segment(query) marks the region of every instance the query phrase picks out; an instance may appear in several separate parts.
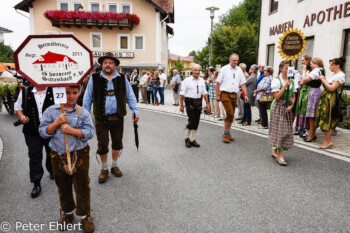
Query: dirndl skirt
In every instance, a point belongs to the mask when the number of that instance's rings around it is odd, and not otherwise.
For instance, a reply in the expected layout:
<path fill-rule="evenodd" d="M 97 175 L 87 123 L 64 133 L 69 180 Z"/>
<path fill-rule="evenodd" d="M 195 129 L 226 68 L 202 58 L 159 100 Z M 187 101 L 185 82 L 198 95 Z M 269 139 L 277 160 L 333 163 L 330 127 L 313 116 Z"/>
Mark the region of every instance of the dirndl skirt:
<path fill-rule="evenodd" d="M 268 142 L 271 147 L 289 149 L 293 148 L 294 142 L 293 132 L 292 119 L 292 111 L 286 113 L 285 100 L 279 100 L 274 103 L 271 110 L 270 118 L 270 123 L 268 137 Z"/>
<path fill-rule="evenodd" d="M 306 117 L 314 118 L 317 116 L 317 112 L 319 104 L 320 97 L 322 92 L 320 88 L 311 88 L 308 95 L 307 106 L 306 113 Z"/>

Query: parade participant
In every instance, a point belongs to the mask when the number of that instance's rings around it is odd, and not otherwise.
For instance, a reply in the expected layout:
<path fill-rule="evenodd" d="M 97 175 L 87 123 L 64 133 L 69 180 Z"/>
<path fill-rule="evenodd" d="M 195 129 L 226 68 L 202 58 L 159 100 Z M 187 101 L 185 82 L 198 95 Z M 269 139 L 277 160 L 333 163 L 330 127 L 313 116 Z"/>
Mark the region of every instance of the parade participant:
<path fill-rule="evenodd" d="M 242 125 L 246 126 L 251 125 L 252 114 L 251 113 L 251 106 L 254 106 L 255 102 L 254 90 L 255 91 L 256 90 L 256 86 L 257 76 L 258 66 L 254 64 L 254 65 L 251 66 L 249 72 L 250 76 L 248 77 L 246 85 L 249 101 L 248 103 L 244 103 L 244 113 L 242 121 Z"/>
<path fill-rule="evenodd" d="M 46 168 L 50 175 L 50 179 L 54 179 L 51 163 L 50 154 L 49 141 L 40 137 L 38 129 L 44 112 L 48 107 L 54 104 L 53 92 L 51 86 L 50 88 L 35 86 L 28 87 L 22 87 L 15 104 L 14 109 L 20 121 L 23 125 L 23 132 L 26 144 L 28 148 L 30 182 L 35 184 L 31 194 L 33 198 L 37 197 L 41 192 L 41 181 L 44 171 L 42 164 L 43 156 L 43 148 L 45 148 L 46 154 Z"/>
<path fill-rule="evenodd" d="M 284 166 L 288 165 L 287 164 L 284 159 L 282 152 L 292 148 L 294 143 L 293 133 L 292 118 L 292 110 L 295 100 L 295 94 L 298 88 L 298 84 L 292 79 L 288 79 L 287 74 L 288 73 L 289 61 L 285 60 L 279 64 L 280 76 L 272 80 L 271 88 L 275 98 L 271 105 L 271 119 L 268 136 L 268 140 L 269 144 L 272 148 L 272 155 L 280 165 Z M 286 101 L 288 101 L 288 107 L 286 107 Z M 290 90 L 287 91 L 288 86 Z"/>
<path fill-rule="evenodd" d="M 184 106 L 183 104 L 185 100 L 186 112 L 189 118 L 188 121 L 185 142 L 186 147 L 190 148 L 191 147 L 198 147 L 200 146 L 195 139 L 200 119 L 201 112 L 202 108 L 202 101 L 201 96 L 203 95 L 205 99 L 207 108 L 210 113 L 210 106 L 208 100 L 208 93 L 205 88 L 205 83 L 203 79 L 204 78 L 200 78 L 201 66 L 196 63 L 192 68 L 192 75 L 184 80 L 181 88 L 180 97 L 180 110 L 183 114 L 184 110 Z"/>
<path fill-rule="evenodd" d="M 239 125 L 240 123 L 241 125 L 244 114 L 244 106 L 245 102 L 242 94 L 242 90 L 240 88 L 238 95 L 237 102 L 238 114 L 238 118 L 234 119 L 238 121 L 239 121 Z M 249 75 L 246 71 L 246 64 L 244 63 L 240 63 L 238 67 L 242 69 L 246 81 Z"/>
<path fill-rule="evenodd" d="M 268 66 L 265 69 L 264 73 L 264 77 L 262 79 L 259 83 L 256 90 L 255 89 L 254 93 L 258 102 L 259 113 L 261 121 L 261 126 L 257 127 L 263 129 L 267 129 L 268 127 L 268 116 L 267 111 L 268 107 L 268 103 L 260 101 L 260 98 L 263 92 L 267 94 L 271 93 L 271 83 L 273 78 L 272 77 L 274 71 L 272 67 Z"/>
<path fill-rule="evenodd" d="M 58 226 L 60 230 L 67 230 L 67 225 L 72 223 L 74 216 L 74 210 L 76 209 L 76 215 L 81 216 L 81 220 L 83 231 L 91 233 L 95 230 L 90 214 L 90 200 L 89 155 L 90 148 L 87 141 L 93 137 L 94 129 L 90 114 L 87 110 L 76 104 L 78 98 L 80 93 L 79 86 L 70 86 L 66 88 L 67 102 L 64 106 L 65 113 L 61 113 L 60 105 L 54 105 L 48 108 L 43 114 L 42 121 L 39 128 L 40 134 L 43 138 L 51 139 L 49 145 L 51 149 L 51 154 L 52 166 L 59 195 L 61 208 L 60 213 L 60 218 Z M 69 151 L 71 156 L 73 174 L 69 175 L 67 170 L 67 158 L 64 135 L 67 134 Z M 74 200 L 72 186 L 74 186 L 74 190 L 76 194 L 76 204 Z"/>
<path fill-rule="evenodd" d="M 345 75 L 343 71 L 345 62 L 345 58 L 341 57 L 330 60 L 330 69 L 332 73 L 333 71 L 333 76 L 326 80 L 324 76 L 320 76 L 320 79 L 325 89 L 322 93 L 319 104 L 316 121 L 316 126 L 320 126 L 321 130 L 325 132 L 325 139 L 323 143 L 320 147 L 320 149 L 325 149 L 332 148 L 333 142 L 331 138 L 332 134 L 332 129 L 334 129 L 339 121 L 341 117 L 340 104 L 341 106 L 341 95 L 343 86 L 345 82 Z"/>
<path fill-rule="evenodd" d="M 299 88 L 295 106 L 296 108 L 296 131 L 293 135 L 300 135 L 300 137 L 305 138 L 308 136 L 309 132 L 309 121 L 306 116 L 306 108 L 307 98 L 309 91 L 311 87 L 306 85 L 303 85 L 302 78 L 302 77 L 299 78 L 302 79 L 298 82 Z M 308 75 L 311 69 L 310 64 L 311 60 L 312 60 L 311 56 L 308 55 L 304 55 L 301 60 L 301 64 L 306 66 L 307 68 L 306 75 Z M 305 105 L 301 104 L 303 99 L 304 99 L 304 101 Z M 301 106 L 305 106 L 304 110 Z"/>
<path fill-rule="evenodd" d="M 104 56 L 99 58 L 98 61 L 102 66 L 102 71 L 99 73 L 95 73 L 89 81 L 83 100 L 83 107 L 87 109 L 90 112 L 92 101 L 93 103 L 93 112 L 95 119 L 95 123 L 98 145 L 97 154 L 100 155 L 102 163 L 102 169 L 98 179 L 100 183 L 104 183 L 107 179 L 109 174 L 107 160 L 109 140 L 108 132 L 110 132 L 112 143 L 112 164 L 111 173 L 118 177 L 122 177 L 122 173 L 117 164 L 117 160 L 123 147 L 122 138 L 123 140 L 124 118 L 126 114 L 126 103 L 128 104 L 133 113 L 132 118 L 135 124 L 138 120 L 138 110 L 135 96 L 127 79 L 121 76 L 115 69 L 120 63 L 118 59 L 114 57 L 113 53 L 108 52 Z"/>
<path fill-rule="evenodd" d="M 258 65 L 259 76 L 257 80 L 256 87 L 257 87 L 260 82 L 265 76 L 264 70 L 265 66 L 266 65 L 262 63 Z M 259 112 L 259 119 L 258 119 L 254 121 L 259 123 L 257 124 L 259 124 L 263 123 L 261 121 L 261 117 Z"/>
<path fill-rule="evenodd" d="M 135 96 L 138 104 L 139 101 L 139 88 L 140 78 L 138 74 L 136 69 L 134 69 L 131 75 L 130 79 L 130 83 Z"/>
<path fill-rule="evenodd" d="M 147 101 L 147 85 L 149 76 L 145 70 L 142 70 L 141 75 L 140 83 L 139 86 L 141 90 L 141 94 L 142 100 L 140 103 L 146 103 Z"/>
<path fill-rule="evenodd" d="M 307 69 L 305 64 L 303 67 L 302 80 L 303 84 L 309 86 L 310 88 L 307 99 L 306 110 L 306 116 L 309 120 L 310 128 L 308 137 L 304 138 L 304 142 L 310 142 L 317 139 L 316 134 L 315 136 L 316 131 L 315 118 L 316 120 L 318 105 L 319 107 L 319 100 L 322 92 L 320 88 L 321 84 L 321 80 L 319 80 L 319 76 L 324 75 L 324 67 L 323 62 L 321 58 L 312 58 L 310 65 L 312 70 L 307 76 L 306 73 Z"/>
<path fill-rule="evenodd" d="M 181 79 L 179 75 L 178 76 L 178 72 L 175 68 L 173 71 L 173 76 L 171 82 L 172 87 L 173 91 L 174 103 L 173 105 L 175 106 L 179 106 L 179 102 L 180 90 Z"/>
<path fill-rule="evenodd" d="M 234 140 L 230 133 L 230 129 L 233 121 L 236 104 L 237 96 L 237 92 L 238 94 L 240 85 L 245 96 L 244 98 L 246 104 L 249 100 L 245 84 L 246 82 L 243 72 L 237 65 L 239 61 L 239 55 L 234 53 L 230 56 L 229 60 L 229 64 L 228 64 L 221 68 L 216 84 L 216 97 L 217 101 L 221 101 L 224 106 L 226 112 L 226 116 L 224 126 L 224 133 L 222 137 L 224 143 L 228 143 Z"/>
<path fill-rule="evenodd" d="M 160 102 L 161 105 L 164 105 L 164 89 L 166 85 L 167 79 L 167 77 L 163 70 L 164 69 L 159 69 L 160 86 L 159 86 Z"/>

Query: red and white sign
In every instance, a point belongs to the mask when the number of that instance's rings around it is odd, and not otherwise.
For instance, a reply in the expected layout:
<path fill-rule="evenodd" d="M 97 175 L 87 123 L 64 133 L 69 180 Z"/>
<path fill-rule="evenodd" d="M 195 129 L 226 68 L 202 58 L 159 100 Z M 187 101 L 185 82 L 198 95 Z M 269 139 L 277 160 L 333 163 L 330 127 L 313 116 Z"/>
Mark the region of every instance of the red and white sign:
<path fill-rule="evenodd" d="M 16 68 L 18 72 L 32 83 L 39 86 L 66 86 L 79 84 L 93 69 L 93 61 L 92 52 L 76 38 L 72 35 L 29 35 L 26 39 L 14 53 Z"/>

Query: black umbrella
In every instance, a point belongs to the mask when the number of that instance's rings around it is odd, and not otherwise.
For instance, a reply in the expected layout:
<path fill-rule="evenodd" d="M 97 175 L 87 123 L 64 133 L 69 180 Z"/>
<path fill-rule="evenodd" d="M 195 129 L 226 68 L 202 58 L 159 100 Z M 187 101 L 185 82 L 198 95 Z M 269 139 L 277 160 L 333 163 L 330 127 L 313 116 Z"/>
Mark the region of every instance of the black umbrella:
<path fill-rule="evenodd" d="M 138 150 L 139 144 L 138 131 L 138 127 L 137 123 L 134 123 L 134 128 L 135 140 L 135 144 L 137 148 L 137 152 Z M 133 115 L 135 120 L 136 115 L 134 114 Z"/>

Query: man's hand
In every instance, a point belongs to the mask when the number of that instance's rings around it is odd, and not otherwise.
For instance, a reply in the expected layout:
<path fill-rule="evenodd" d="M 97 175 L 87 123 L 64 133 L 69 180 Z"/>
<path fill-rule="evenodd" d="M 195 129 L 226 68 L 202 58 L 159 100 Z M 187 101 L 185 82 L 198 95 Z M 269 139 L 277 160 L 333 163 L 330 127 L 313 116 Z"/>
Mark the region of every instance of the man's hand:
<path fill-rule="evenodd" d="M 64 113 L 60 114 L 60 115 L 56 120 L 57 124 L 60 125 L 65 124 L 67 121 L 67 114 L 65 113 Z"/>
<path fill-rule="evenodd" d="M 139 116 L 135 114 L 133 114 L 132 117 L 133 123 L 137 123 L 139 119 Z"/>
<path fill-rule="evenodd" d="M 184 106 L 182 105 L 180 105 L 180 110 L 183 114 L 184 112 Z"/>
<path fill-rule="evenodd" d="M 249 101 L 249 99 L 247 95 L 245 95 L 244 100 L 245 98 L 245 103 L 248 103 Z"/>
<path fill-rule="evenodd" d="M 211 111 L 210 104 L 208 103 L 206 103 L 207 113 L 210 113 Z"/>
<path fill-rule="evenodd" d="M 217 92 L 216 97 L 216 99 L 219 103 L 221 100 L 220 93 L 219 95 Z"/>
<path fill-rule="evenodd" d="M 62 132 L 66 134 L 70 134 L 72 128 L 69 124 L 65 123 L 61 125 L 60 128 Z"/>
<path fill-rule="evenodd" d="M 23 115 L 20 119 L 20 120 L 22 124 L 26 124 L 29 123 L 29 118 L 27 116 Z"/>

